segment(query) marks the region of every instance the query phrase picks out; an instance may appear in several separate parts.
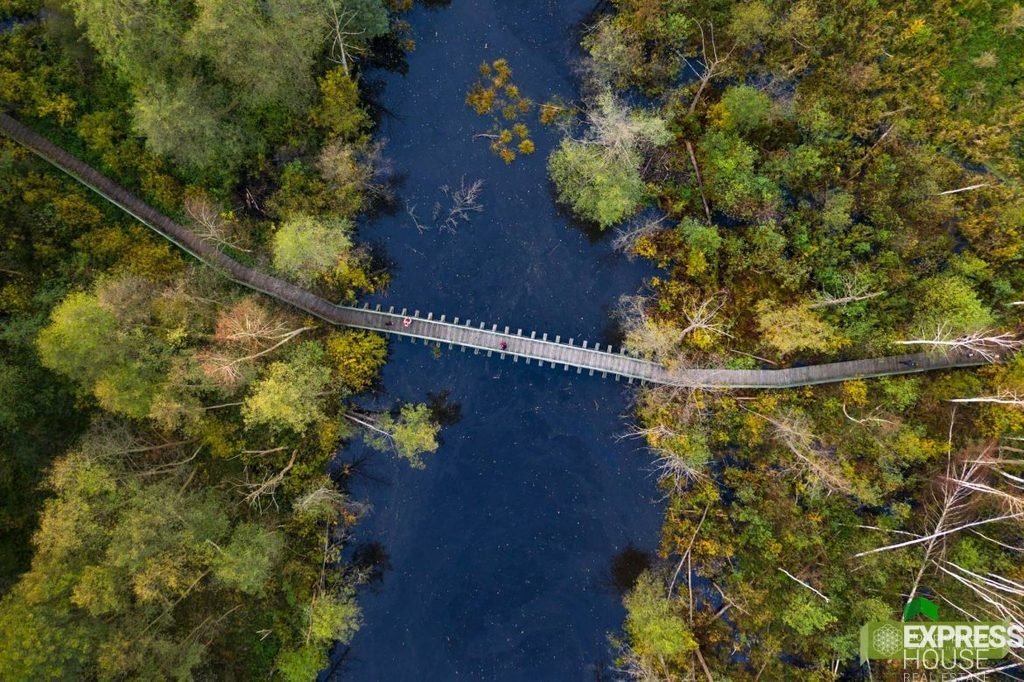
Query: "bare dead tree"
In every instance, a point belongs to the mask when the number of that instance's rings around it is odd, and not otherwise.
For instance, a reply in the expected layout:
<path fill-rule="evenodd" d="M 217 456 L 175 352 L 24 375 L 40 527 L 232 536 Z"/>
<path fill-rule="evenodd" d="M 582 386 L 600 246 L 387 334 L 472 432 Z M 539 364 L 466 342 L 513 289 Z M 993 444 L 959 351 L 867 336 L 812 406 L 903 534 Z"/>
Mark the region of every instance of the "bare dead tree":
<path fill-rule="evenodd" d="M 811 309 L 817 309 L 873 299 L 886 294 L 885 290 L 872 291 L 866 283 L 859 281 L 856 276 L 843 277 L 840 291 L 836 293 L 822 292 L 818 295 L 816 302 L 807 307 Z"/>
<path fill-rule="evenodd" d="M 861 425 L 868 425 L 873 424 L 891 426 L 897 426 L 897 422 L 879 417 L 875 416 L 881 408 L 877 407 L 867 416 L 859 418 L 853 417 L 849 412 L 845 401 L 842 405 L 842 410 L 845 417 L 852 422 Z"/>
<path fill-rule="evenodd" d="M 412 205 L 407 201 L 405 202 L 406 212 L 412 220 L 414 225 L 419 233 L 421 234 L 430 229 L 428 225 L 421 223 L 416 213 L 416 205 Z"/>
<path fill-rule="evenodd" d="M 457 189 L 445 184 L 438 189 L 448 200 L 447 208 L 443 207 L 441 202 L 435 202 L 431 215 L 430 223 L 422 222 L 416 212 L 416 205 L 412 205 L 406 200 L 406 211 L 412 220 L 418 232 L 422 234 L 433 227 L 443 232 L 454 233 L 461 222 L 470 222 L 473 214 L 483 212 L 484 206 L 479 201 L 484 185 L 483 179 L 478 179 L 467 185 L 464 177 L 460 180 L 460 184 Z"/>
<path fill-rule="evenodd" d="M 951 524 L 956 524 L 962 519 L 970 491 L 963 485 L 962 481 L 974 479 L 979 469 L 977 461 L 960 463 L 959 471 L 954 472 L 952 449 L 952 438 L 956 412 L 954 408 L 950 418 L 949 433 L 947 443 L 947 452 L 946 473 L 940 487 L 941 499 L 934 499 L 936 509 L 935 520 L 932 525 L 932 536 L 925 544 L 923 557 L 910 589 L 906 603 L 910 603 L 915 597 L 924 573 L 934 559 L 934 554 L 945 546 L 945 536 L 939 534 Z"/>
<path fill-rule="evenodd" d="M 962 526 L 977 525 L 984 521 L 993 522 L 1001 520 L 1014 521 L 1024 517 L 1024 478 L 1011 474 L 1004 469 L 1009 466 L 1019 466 L 1024 463 L 1019 460 L 1007 460 L 1002 455 L 1003 449 L 994 447 L 990 444 L 980 455 L 968 461 L 980 474 L 958 476 L 954 482 L 973 497 L 971 510 L 986 510 L 986 513 L 1005 512 L 995 519 L 984 518 Z M 966 587 L 982 601 L 987 611 L 996 619 L 1009 621 L 1024 626 L 1024 585 L 1010 578 L 993 573 L 979 574 L 944 557 L 942 561 L 932 562 L 940 572 Z M 1001 547 L 1017 552 L 1017 548 L 991 538 L 973 528 L 974 534 Z"/>
<path fill-rule="evenodd" d="M 219 350 L 204 350 L 196 353 L 195 357 L 203 374 L 225 391 L 234 392 L 249 382 L 254 374 L 253 368 L 238 361 L 237 357 L 227 352 Z"/>
<path fill-rule="evenodd" d="M 723 57 L 719 55 L 713 23 L 709 21 L 707 31 L 702 22 L 694 20 L 700 34 L 701 46 L 700 70 L 695 66 L 692 60 L 684 55 L 680 55 L 686 65 L 697 78 L 698 86 L 689 106 L 689 113 L 694 114 L 701 100 L 703 94 L 712 80 L 721 74 L 723 64 L 729 59 L 734 48 L 730 49 Z M 692 166 L 708 224 L 713 221 L 710 206 L 707 198 L 702 177 L 692 141 L 686 139 L 684 143 Z"/>
<path fill-rule="evenodd" d="M 250 373 L 252 362 L 271 353 L 292 340 L 301 334 L 315 328 L 310 326 L 292 330 L 275 343 L 257 352 L 239 356 L 222 350 L 206 350 L 199 352 L 196 356 L 204 373 L 218 384 L 227 389 L 237 388 L 244 383 L 246 378 Z M 208 410 L 236 404 L 231 403 L 224 405 L 204 408 Z"/>
<path fill-rule="evenodd" d="M 650 217 L 631 222 L 624 226 L 617 229 L 612 241 L 612 247 L 616 250 L 626 254 L 631 258 L 631 252 L 637 241 L 642 238 L 652 236 L 663 229 L 663 224 L 667 217 L 663 215 L 656 218 Z"/>
<path fill-rule="evenodd" d="M 670 682 L 676 678 L 666 672 L 662 672 L 654 667 L 654 662 L 646 660 L 625 642 L 619 642 L 616 658 L 616 665 L 613 671 L 631 682 Z"/>
<path fill-rule="evenodd" d="M 686 139 L 685 146 L 694 172 L 706 217 L 708 224 L 712 224 L 712 217 L 709 203 L 706 194 L 698 162 L 694 150 L 692 142 Z"/>
<path fill-rule="evenodd" d="M 971 357 L 976 355 L 989 362 L 998 362 L 1004 354 L 1021 348 L 1024 342 L 1015 335 L 1008 332 L 999 333 L 991 330 L 982 330 L 962 336 L 955 337 L 946 325 L 940 325 L 933 337 L 911 339 L 894 342 L 900 345 L 922 345 L 947 353 L 958 353 Z"/>
<path fill-rule="evenodd" d="M 277 447 L 254 449 L 244 449 L 240 451 L 239 455 L 234 456 L 236 457 L 242 455 L 259 456 L 263 456 L 286 450 L 288 446 L 277 446 Z"/>
<path fill-rule="evenodd" d="M 365 30 L 353 31 L 348 29 L 357 15 L 357 10 L 339 10 L 337 0 L 329 0 L 331 15 L 329 19 L 329 31 L 328 35 L 333 41 L 328 53 L 328 59 L 333 62 L 342 66 L 346 74 L 350 76 L 350 64 L 356 54 L 363 52 L 363 48 L 357 46 L 353 39 L 364 34 Z"/>
<path fill-rule="evenodd" d="M 708 29 L 705 33 L 703 22 L 694 20 L 700 33 L 701 45 L 701 60 L 702 70 L 698 70 L 688 58 L 683 57 L 684 62 L 698 79 L 698 87 L 689 107 L 689 112 L 694 113 L 703 93 L 712 79 L 720 74 L 722 64 L 726 62 L 731 55 L 734 48 L 723 56 L 719 56 L 712 22 L 708 21 Z"/>
<path fill-rule="evenodd" d="M 118 311 L 118 319 L 121 324 L 128 325 L 150 325 L 152 316 L 152 301 L 159 294 L 154 283 L 144 278 L 130 275 L 102 281 L 96 288 L 96 294 L 100 301 L 111 309 Z"/>
<path fill-rule="evenodd" d="M 394 161 L 385 152 L 387 139 L 376 139 L 371 142 L 361 145 L 357 150 L 359 164 L 366 172 L 363 187 L 365 191 L 381 199 L 388 200 L 392 197 L 391 181 L 395 172 Z"/>
<path fill-rule="evenodd" d="M 695 298 L 682 315 L 686 321 L 686 326 L 681 326 L 673 321 L 656 319 L 650 313 L 650 298 L 640 295 L 621 297 L 615 315 L 621 322 L 626 338 L 624 345 L 629 352 L 652 360 L 672 369 L 679 369 L 688 365 L 686 355 L 680 344 L 699 331 L 715 336 L 730 337 L 725 324 L 719 317 L 726 301 L 724 292 L 716 292 L 701 298 Z"/>
<path fill-rule="evenodd" d="M 703 331 L 715 335 L 732 338 L 731 334 L 726 331 L 724 323 L 719 320 L 719 314 L 726 304 L 726 293 L 721 291 L 699 300 L 682 312 L 688 323 L 681 333 L 684 338 L 698 331 Z"/>
<path fill-rule="evenodd" d="M 992 185 L 988 182 L 984 182 L 971 185 L 937 193 L 936 196 L 950 195 L 980 189 Z"/>
<path fill-rule="evenodd" d="M 803 580 L 802 580 L 783 568 L 777 567 L 778 570 L 792 580 L 809 590 L 822 599 L 828 604 L 831 600 L 824 594 Z"/>
<path fill-rule="evenodd" d="M 321 485 L 297 498 L 293 506 L 296 512 L 301 514 L 314 513 L 318 510 L 325 510 L 337 517 L 353 523 L 364 516 L 369 509 L 369 505 L 353 500 L 347 495 L 333 486 Z"/>
<path fill-rule="evenodd" d="M 263 512 L 264 498 L 268 498 L 270 503 L 276 508 L 278 507 L 275 494 L 286 476 L 294 466 L 299 449 L 294 449 L 288 462 L 281 470 L 274 473 L 267 473 L 261 480 L 254 482 L 250 481 L 248 467 L 246 469 L 246 482 L 238 484 L 239 488 L 246 493 L 244 497 L 245 502 L 252 506 L 257 507 L 261 513 Z"/>
<path fill-rule="evenodd" d="M 963 524 L 959 526 L 912 539 L 859 553 L 854 557 L 860 557 L 884 551 L 889 551 L 930 541 L 934 537 L 942 537 L 965 530 L 975 528 L 979 526 L 1017 519 L 1024 517 L 1024 512 L 1019 511 L 1000 515 L 996 517 L 980 519 Z"/>
<path fill-rule="evenodd" d="M 688 459 L 680 452 L 669 447 L 663 447 L 658 444 L 666 440 L 686 438 L 685 432 L 677 431 L 661 424 L 646 428 L 633 424 L 623 433 L 616 436 L 616 440 L 635 439 L 643 439 L 648 445 L 647 449 L 655 456 L 654 471 L 659 483 L 667 484 L 677 494 L 683 493 L 693 480 L 705 477 L 701 463 Z"/>
<path fill-rule="evenodd" d="M 163 463 L 156 466 L 147 466 L 142 468 L 137 474 L 139 476 L 161 476 L 177 472 L 182 467 L 194 461 L 202 450 L 203 446 L 201 445 L 193 451 L 191 455 L 178 460 Z"/>
<path fill-rule="evenodd" d="M 393 161 L 384 154 L 385 142 L 381 140 L 370 142 L 354 143 L 338 138 L 325 145 L 318 155 L 316 165 L 321 178 L 328 183 L 332 190 L 340 192 L 356 191 L 370 198 L 388 201 L 393 197 L 390 182 L 394 173 Z"/>
<path fill-rule="evenodd" d="M 342 414 L 345 418 L 375 434 L 397 450 L 395 442 L 394 434 L 380 427 L 372 416 L 358 413 L 349 412 Z"/>
<path fill-rule="evenodd" d="M 315 328 L 314 326 L 292 326 L 286 318 L 271 313 L 252 298 L 246 298 L 222 313 L 218 319 L 213 337 L 218 346 L 199 351 L 195 356 L 203 373 L 226 390 L 233 390 L 244 384 L 253 371 L 252 362 L 273 352 L 302 334 Z"/>
<path fill-rule="evenodd" d="M 941 524 L 934 524 L 930 532 L 922 535 L 915 535 L 910 539 L 861 552 L 854 557 L 860 557 L 885 551 L 890 551 L 920 544 L 930 545 L 935 541 L 966 530 L 972 531 L 981 526 L 1020 519 L 1024 516 L 1024 493 L 1024 478 L 1006 473 L 1004 467 L 1019 462 L 1008 462 L 1001 457 L 1000 450 L 989 445 L 977 458 L 964 460 L 960 467 L 949 469 L 942 485 L 949 486 L 943 500 L 954 498 L 960 507 L 972 513 L 963 515 L 954 523 L 948 520 Z M 993 483 L 1000 480 L 1010 481 L 1009 489 L 999 487 Z M 983 502 L 995 503 L 987 506 Z"/>
<path fill-rule="evenodd" d="M 227 247 L 250 254 L 251 249 L 242 248 L 239 241 L 233 236 L 236 228 L 234 223 L 226 219 L 216 205 L 204 196 L 188 196 L 184 202 L 184 209 L 191 221 L 193 231 L 203 240 L 214 244 L 220 247 Z"/>
<path fill-rule="evenodd" d="M 1021 397 L 1017 392 L 1001 390 L 994 395 L 965 398 L 950 399 L 949 402 L 956 403 L 990 403 L 1014 406 L 1019 407 L 1024 407 L 1024 397 Z"/>
<path fill-rule="evenodd" d="M 609 91 L 604 91 L 596 97 L 594 105 L 588 108 L 585 113 L 587 131 L 584 137 L 576 141 L 582 144 L 595 145 L 601 148 L 607 162 L 612 163 L 620 162 L 635 164 L 638 157 L 642 157 L 654 147 L 664 127 L 651 117 L 635 111 Z"/>
<path fill-rule="evenodd" d="M 667 595 L 668 600 L 672 598 L 675 584 L 684 562 L 690 562 L 691 558 L 691 552 L 696 539 L 707 517 L 708 512 L 711 504 L 707 504 L 704 509 L 701 517 L 678 563 L 668 588 Z M 693 619 L 692 580 L 691 576 L 690 587 L 690 603 L 689 620 L 692 625 Z"/>
<path fill-rule="evenodd" d="M 253 297 L 247 297 L 237 303 L 218 317 L 214 334 L 214 340 L 221 344 L 239 346 L 254 350 L 266 347 L 266 345 L 293 338 L 296 334 L 311 329 L 307 326 L 296 327 L 286 318 L 270 311 L 263 306 Z"/>
<path fill-rule="evenodd" d="M 773 437 L 790 452 L 794 455 L 805 477 L 812 483 L 821 484 L 827 491 L 850 495 L 855 495 L 855 488 L 840 472 L 832 452 L 812 431 L 806 417 L 795 413 L 776 418 L 756 412 L 740 406 L 746 411 L 759 417 L 773 426 Z"/>
<path fill-rule="evenodd" d="M 460 222 L 470 222 L 472 213 L 479 213 L 483 211 L 483 206 L 479 201 L 479 197 L 482 191 L 484 183 L 483 179 L 477 179 L 467 186 L 464 177 L 460 180 L 460 186 L 456 189 L 451 188 L 447 185 L 441 186 L 441 192 L 449 199 L 450 203 L 447 216 L 440 224 L 440 229 L 454 232 Z"/>

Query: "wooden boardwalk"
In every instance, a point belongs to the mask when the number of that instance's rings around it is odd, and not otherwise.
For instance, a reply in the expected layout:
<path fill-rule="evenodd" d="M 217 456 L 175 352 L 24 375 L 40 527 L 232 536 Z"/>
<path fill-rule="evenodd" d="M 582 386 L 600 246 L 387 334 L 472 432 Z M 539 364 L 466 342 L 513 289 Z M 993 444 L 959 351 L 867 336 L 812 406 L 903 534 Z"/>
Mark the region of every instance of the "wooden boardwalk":
<path fill-rule="evenodd" d="M 662 366 L 585 340 L 554 338 L 491 323 L 400 310 L 336 305 L 302 288 L 239 263 L 186 228 L 171 220 L 107 177 L 8 116 L 0 112 L 0 130 L 179 247 L 236 282 L 334 324 L 370 330 L 474 351 L 557 368 L 648 383 L 709 388 L 786 388 L 854 379 L 983 365 L 985 361 L 980 356 L 960 354 L 915 354 L 770 370 L 698 369 L 668 370 Z"/>
<path fill-rule="evenodd" d="M 577 373 L 583 372 L 647 383 L 710 388 L 787 388 L 865 378 L 983 365 L 988 363 L 978 356 L 931 354 L 922 353 L 770 370 L 700 369 L 692 368 L 671 371 L 660 365 L 627 354 L 623 351 L 574 339 L 548 338 L 548 334 L 538 334 L 482 322 L 426 314 L 367 306 L 360 308 L 338 307 L 344 314 L 344 325 L 383 332 L 439 345 L 458 346 L 516 361 L 523 359 L 567 371 L 574 368 Z"/>

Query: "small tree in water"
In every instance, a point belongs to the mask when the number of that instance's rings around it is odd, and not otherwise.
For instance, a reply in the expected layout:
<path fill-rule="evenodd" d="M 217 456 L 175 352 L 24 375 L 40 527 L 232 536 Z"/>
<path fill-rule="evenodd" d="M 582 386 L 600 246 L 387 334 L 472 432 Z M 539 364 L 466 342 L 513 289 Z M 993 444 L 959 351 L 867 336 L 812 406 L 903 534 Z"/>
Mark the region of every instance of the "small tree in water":
<path fill-rule="evenodd" d="M 421 468 L 425 466 L 420 456 L 425 453 L 435 452 L 438 447 L 437 435 L 441 426 L 434 420 L 427 405 L 423 404 L 404 404 L 396 414 L 390 413 L 371 415 L 349 413 L 344 415 L 351 421 L 366 429 L 364 440 L 372 447 L 381 451 L 391 450 L 404 459 L 414 468 Z"/>
<path fill-rule="evenodd" d="M 533 102 L 521 94 L 519 87 L 512 82 L 512 71 L 506 59 L 499 59 L 489 64 L 484 62 L 479 69 L 481 78 L 471 86 L 466 98 L 466 103 L 482 116 L 491 116 L 493 120 L 492 131 L 474 136 L 491 139 L 490 149 L 508 164 L 515 160 L 517 154 L 528 155 L 535 151 L 535 145 L 529 137 L 529 129 L 521 122 L 517 122 L 520 117 L 529 113 L 533 106 Z"/>

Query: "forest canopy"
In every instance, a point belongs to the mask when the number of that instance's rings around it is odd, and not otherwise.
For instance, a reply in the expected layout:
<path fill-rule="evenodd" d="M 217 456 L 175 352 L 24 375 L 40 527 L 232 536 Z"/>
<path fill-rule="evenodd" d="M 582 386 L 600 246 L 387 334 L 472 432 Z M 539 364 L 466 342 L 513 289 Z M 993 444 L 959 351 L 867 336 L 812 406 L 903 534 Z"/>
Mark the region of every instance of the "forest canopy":
<path fill-rule="evenodd" d="M 624 297 L 619 313 L 627 350 L 678 371 L 691 367 L 769 368 L 920 350 L 990 356 L 990 344 L 1019 347 L 1024 221 L 1024 72 L 1024 12 L 1018 2 L 827 2 L 617 0 L 590 20 L 582 36 L 584 102 L 548 163 L 559 197 L 579 218 L 614 232 L 613 243 L 629 256 L 649 258 L 664 269 L 640 295 Z M 640 391 L 632 434 L 650 446 L 668 503 L 659 556 L 627 595 L 617 666 L 628 679 L 869 679 L 872 673 L 858 661 L 857 631 L 867 620 L 899 618 L 904 604 L 919 594 L 970 620 L 993 615 L 1024 623 L 1020 594 L 996 589 L 984 580 L 1021 581 L 1020 509 L 1018 448 L 1024 416 L 1018 388 L 1022 363 L 1017 357 L 985 369 L 755 393 L 660 387 Z M 875 663 L 874 680 L 897 671 Z"/>
<path fill-rule="evenodd" d="M 489 122 L 490 150 L 507 164 L 539 151 L 524 118 L 532 111 L 565 133 L 546 161 L 557 199 L 629 257 L 647 258 L 660 270 L 617 311 L 626 350 L 677 373 L 691 367 L 776 368 L 924 350 L 994 360 L 980 369 L 918 374 L 914 359 L 903 359 L 908 375 L 776 391 L 720 391 L 671 385 L 639 389 L 628 434 L 650 449 L 666 508 L 658 554 L 622 595 L 626 618 L 614 642 L 616 671 L 630 679 L 886 679 L 896 668 L 858 660 L 857 629 L 867 620 L 899 618 L 904 604 L 923 595 L 969 620 L 996 618 L 1024 624 L 1020 442 L 1024 435 L 1024 359 L 1001 351 L 1018 348 L 1024 280 L 1024 9 L 1015 1 L 617 0 L 599 5 L 582 32 L 581 103 L 537 105 L 519 90 L 507 60 L 485 61 L 464 102 Z M 363 621 L 355 593 L 371 571 L 344 552 L 366 507 L 346 487 L 360 463 L 335 459 L 355 437 L 417 469 L 439 448 L 439 418 L 427 404 L 366 401 L 388 356 L 383 336 L 336 328 L 230 283 L 6 139 L 0 141 L 0 565 L 0 679 L 315 678 L 327 666 L 330 647 L 349 643 Z M 388 198 L 388 165 L 374 129 L 362 68 L 381 50 L 402 46 L 401 0 L 142 0 L 18 0 L 1 6 L 0 61 L 0 104 L 241 263 L 278 275 L 332 300 L 351 302 L 386 285 L 388 276 L 359 238 L 359 221 Z"/>
<path fill-rule="evenodd" d="M 348 465 L 327 473 L 341 446 L 354 437 L 421 467 L 421 456 L 438 449 L 438 422 L 424 405 L 393 404 L 367 411 L 356 399 L 374 386 L 388 351 L 383 336 L 332 328 L 271 299 L 242 290 L 4 138 L 0 142 L 0 528 L 0 679 L 189 679 L 195 677 L 310 680 L 327 666 L 330 647 L 349 642 L 362 622 L 355 590 L 368 571 L 341 556 L 365 506 L 347 494 Z M 356 239 L 356 219 L 382 199 L 381 148 L 370 140 L 372 122 L 360 94 L 360 66 L 397 19 L 379 0 L 130 3 L 90 0 L 46 3 L 24 0 L 8 10 L 18 21 L 0 34 L 0 102 L 13 113 L 169 215 L 210 245 L 249 265 L 278 273 L 335 300 L 348 301 L 383 286 L 387 276 Z"/>

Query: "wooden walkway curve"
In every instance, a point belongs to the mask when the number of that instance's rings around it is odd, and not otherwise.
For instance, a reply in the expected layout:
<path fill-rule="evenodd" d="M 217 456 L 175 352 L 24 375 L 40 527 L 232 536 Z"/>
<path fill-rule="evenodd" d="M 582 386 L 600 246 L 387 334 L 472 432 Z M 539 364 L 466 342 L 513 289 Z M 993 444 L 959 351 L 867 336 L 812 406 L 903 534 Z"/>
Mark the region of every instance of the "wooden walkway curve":
<path fill-rule="evenodd" d="M 370 330 L 431 343 L 509 357 L 558 368 L 649 383 L 710 388 L 786 388 L 854 379 L 987 364 L 981 357 L 958 354 L 913 354 L 772 370 L 686 369 L 671 372 L 662 366 L 595 343 L 536 334 L 473 320 L 464 320 L 415 311 L 362 307 L 340 306 L 295 285 L 239 263 L 186 228 L 171 220 L 113 181 L 7 115 L 0 113 L 0 130 L 179 247 L 236 282 L 334 324 Z"/>

